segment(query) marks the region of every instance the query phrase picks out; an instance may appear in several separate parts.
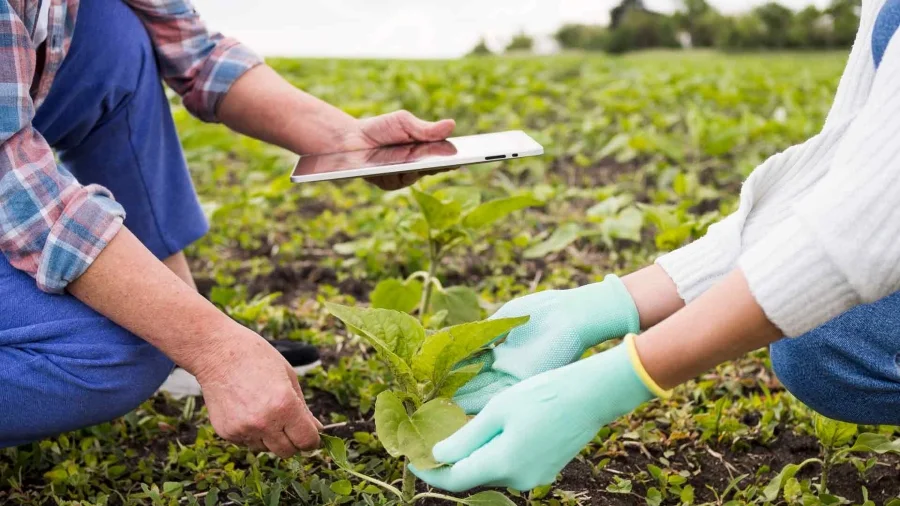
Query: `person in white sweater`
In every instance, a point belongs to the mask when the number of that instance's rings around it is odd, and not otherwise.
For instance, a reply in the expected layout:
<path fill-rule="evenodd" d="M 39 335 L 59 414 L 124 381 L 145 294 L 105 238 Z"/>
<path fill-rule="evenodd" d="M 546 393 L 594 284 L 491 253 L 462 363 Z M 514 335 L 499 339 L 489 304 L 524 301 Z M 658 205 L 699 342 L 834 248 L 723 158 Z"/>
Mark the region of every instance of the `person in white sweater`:
<path fill-rule="evenodd" d="M 704 238 L 659 258 L 655 264 L 620 279 L 609 275 L 603 282 L 569 290 L 540 292 L 509 302 L 495 316 L 531 315 L 530 321 L 493 349 L 480 374 L 456 393 L 455 401 L 477 417 L 432 450 L 436 459 L 452 466 L 414 472 L 431 485 L 456 492 L 485 484 L 525 490 L 554 481 L 556 475 L 607 423 L 718 364 L 769 345 L 774 371 L 789 391 L 827 417 L 868 424 L 900 424 L 900 293 L 900 211 L 900 37 L 894 36 L 900 22 L 900 0 L 862 0 L 860 28 L 828 118 L 820 134 L 773 157 L 756 169 L 742 187 L 739 210 L 712 227 Z M 579 361 L 589 346 L 625 336 L 623 344 Z"/>

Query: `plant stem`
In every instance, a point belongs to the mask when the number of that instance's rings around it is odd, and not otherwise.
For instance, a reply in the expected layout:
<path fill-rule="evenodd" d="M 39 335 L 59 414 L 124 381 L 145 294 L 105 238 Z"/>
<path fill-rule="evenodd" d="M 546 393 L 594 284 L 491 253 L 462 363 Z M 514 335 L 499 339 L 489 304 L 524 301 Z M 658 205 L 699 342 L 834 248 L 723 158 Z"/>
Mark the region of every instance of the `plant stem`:
<path fill-rule="evenodd" d="M 820 494 L 827 493 L 827 484 L 830 468 L 832 464 L 832 452 L 830 448 L 826 448 L 824 453 L 824 457 L 822 461 L 822 469 L 820 485 Z"/>
<path fill-rule="evenodd" d="M 441 494 L 428 492 L 424 492 L 414 496 L 413 500 L 418 501 L 419 499 L 430 498 L 439 499 L 453 502 L 460 503 L 460 499 L 455 497 L 450 496 Z M 644 498 L 638 495 L 642 499 Z"/>
<path fill-rule="evenodd" d="M 416 490 L 416 477 L 409 469 L 409 463 L 408 459 L 404 459 L 402 490 L 402 499 L 405 504 L 413 505 L 417 499 L 415 494 Z"/>
<path fill-rule="evenodd" d="M 429 309 L 433 286 L 433 282 L 436 272 L 438 260 L 435 243 L 429 230 L 428 249 L 429 267 L 423 283 L 423 292 L 419 310 L 419 317 L 420 321 L 424 321 L 425 316 Z"/>
<path fill-rule="evenodd" d="M 368 481 L 392 493 L 402 500 L 403 498 L 403 493 L 395 487 L 391 485 L 374 478 L 365 475 L 344 467 L 343 470 L 354 476 L 363 480 Z"/>

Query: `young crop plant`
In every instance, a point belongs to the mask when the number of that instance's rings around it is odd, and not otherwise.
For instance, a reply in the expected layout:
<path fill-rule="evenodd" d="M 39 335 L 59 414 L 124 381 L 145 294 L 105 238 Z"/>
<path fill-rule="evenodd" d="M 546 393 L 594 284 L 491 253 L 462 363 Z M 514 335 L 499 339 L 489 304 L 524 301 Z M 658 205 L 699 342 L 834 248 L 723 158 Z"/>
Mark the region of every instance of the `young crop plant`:
<path fill-rule="evenodd" d="M 448 188 L 429 193 L 412 188 L 411 193 L 422 213 L 414 218 L 406 230 L 415 240 L 424 242 L 427 253 L 427 270 L 415 272 L 406 279 L 386 279 L 376 286 L 370 297 L 373 307 L 418 314 L 427 328 L 438 328 L 445 325 L 454 325 L 479 320 L 483 314 L 477 293 L 469 287 L 443 287 L 437 277 L 437 270 L 442 259 L 454 248 L 472 241 L 482 231 L 513 212 L 530 207 L 542 205 L 542 201 L 529 194 L 518 195 L 482 202 L 479 190 L 467 188 Z"/>
<path fill-rule="evenodd" d="M 853 454 L 862 453 L 881 455 L 889 453 L 900 454 L 900 439 L 892 440 L 883 434 L 875 433 L 858 433 L 858 425 L 834 420 L 815 414 L 814 419 L 814 426 L 821 450 L 821 458 L 809 458 L 798 464 L 788 464 L 778 473 L 760 493 L 765 501 L 775 502 L 782 490 L 785 498 L 790 502 L 800 501 L 804 504 L 844 504 L 848 503 L 845 499 L 829 493 L 828 482 L 830 471 L 839 464 L 852 463 L 862 475 L 875 464 L 876 460 L 872 458 L 862 459 Z M 800 481 L 795 477 L 801 469 L 812 464 L 818 464 L 821 469 L 818 486 L 814 486 L 807 480 Z"/>
<path fill-rule="evenodd" d="M 481 364 L 465 362 L 486 350 L 491 344 L 514 328 L 527 322 L 528 317 L 497 319 L 466 323 L 431 332 L 427 331 L 418 320 L 404 312 L 378 308 L 356 308 L 327 303 L 327 309 L 345 324 L 348 329 L 362 338 L 375 349 L 377 355 L 388 367 L 393 375 L 388 389 L 377 396 L 375 406 L 376 433 L 384 448 L 392 457 L 404 459 L 403 477 L 400 488 L 356 471 L 348 459 L 344 440 L 323 435 L 325 447 L 335 464 L 351 475 L 374 484 L 396 496 L 396 504 L 411 505 L 424 498 L 435 498 L 468 505 L 491 506 L 506 506 L 514 504 L 500 492 L 486 491 L 462 499 L 430 492 L 416 493 L 416 478 L 408 469 L 410 462 L 420 469 L 434 469 L 442 465 L 434 460 L 431 450 L 434 445 L 452 434 L 468 422 L 465 412 L 450 400 L 456 390 L 475 376 L 481 369 Z"/>

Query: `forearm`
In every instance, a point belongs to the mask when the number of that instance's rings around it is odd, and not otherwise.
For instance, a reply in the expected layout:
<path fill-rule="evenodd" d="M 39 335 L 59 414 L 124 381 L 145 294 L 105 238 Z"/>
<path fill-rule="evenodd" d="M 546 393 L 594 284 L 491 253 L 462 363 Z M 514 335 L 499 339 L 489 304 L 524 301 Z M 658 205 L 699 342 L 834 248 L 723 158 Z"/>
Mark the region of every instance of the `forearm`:
<path fill-rule="evenodd" d="M 317 153 L 333 151 L 354 128 L 356 120 L 339 109 L 294 87 L 267 65 L 258 65 L 241 76 L 232 86 L 219 106 L 218 117 L 225 125 L 238 132 L 284 148 L 296 153 Z"/>
<path fill-rule="evenodd" d="M 751 293 L 743 273 L 739 270 L 734 270 L 715 286 L 679 311 L 636 338 L 636 345 L 641 362 L 649 375 L 664 389 L 672 388 L 697 376 L 721 363 L 767 345 L 781 338 L 783 334 L 767 317 Z"/>
<path fill-rule="evenodd" d="M 195 375 L 206 350 L 217 350 L 216 341 L 234 332 L 236 324 L 189 286 L 147 250 L 131 232 L 123 227 L 82 276 L 68 286 L 68 291 L 83 302 L 116 323 L 157 347 L 178 364 Z"/>
<path fill-rule="evenodd" d="M 674 282 L 659 265 L 654 264 L 623 277 L 622 281 L 635 303 L 640 317 L 640 324 L 642 329 L 648 329 L 669 317 L 684 306 L 684 302 L 680 297 Z"/>

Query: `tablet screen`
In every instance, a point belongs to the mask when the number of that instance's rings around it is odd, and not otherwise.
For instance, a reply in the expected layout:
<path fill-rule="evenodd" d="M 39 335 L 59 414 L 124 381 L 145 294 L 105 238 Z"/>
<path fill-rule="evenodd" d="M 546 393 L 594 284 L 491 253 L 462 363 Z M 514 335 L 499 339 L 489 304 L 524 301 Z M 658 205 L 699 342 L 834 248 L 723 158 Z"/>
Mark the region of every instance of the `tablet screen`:
<path fill-rule="evenodd" d="M 442 141 L 388 146 L 372 149 L 317 155 L 305 155 L 300 158 L 290 179 L 295 182 L 302 182 L 362 177 L 393 173 L 455 167 L 504 159 L 538 155 L 543 153 L 543 147 L 522 131 L 517 131 L 455 137 Z"/>

